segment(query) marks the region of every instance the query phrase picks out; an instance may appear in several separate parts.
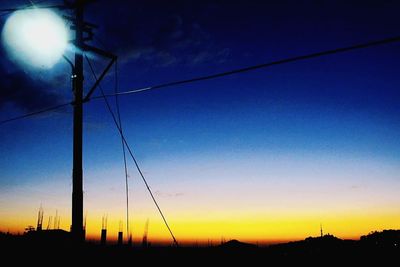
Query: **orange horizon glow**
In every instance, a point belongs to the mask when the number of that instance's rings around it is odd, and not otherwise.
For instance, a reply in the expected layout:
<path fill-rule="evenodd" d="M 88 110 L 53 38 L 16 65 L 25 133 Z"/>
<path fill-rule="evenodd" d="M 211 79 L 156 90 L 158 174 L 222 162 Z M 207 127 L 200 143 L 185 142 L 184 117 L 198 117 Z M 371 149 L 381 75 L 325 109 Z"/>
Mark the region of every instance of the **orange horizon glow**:
<path fill-rule="evenodd" d="M 183 244 L 218 244 L 223 240 L 227 241 L 235 239 L 245 242 L 261 244 L 270 244 L 301 240 L 311 236 L 315 237 L 320 235 L 320 221 L 316 216 L 308 215 L 297 215 L 287 216 L 277 214 L 268 218 L 264 216 L 255 216 L 251 217 L 226 215 L 227 219 L 218 219 L 206 218 L 202 220 L 191 218 L 172 219 L 170 225 L 178 241 Z M 397 229 L 400 222 L 400 214 L 395 217 L 389 213 L 382 212 L 373 214 L 355 214 L 343 213 L 327 217 L 321 222 L 325 234 L 331 234 L 339 238 L 357 240 L 362 236 L 374 231 L 381 231 L 385 229 Z M 155 216 L 149 218 L 150 222 L 148 234 L 148 240 L 155 244 L 170 244 L 172 240 L 163 222 Z M 20 216 L 18 221 L 1 219 L 0 232 L 23 233 L 27 224 L 36 227 L 35 217 Z M 99 218 L 87 218 L 86 239 L 96 241 L 100 240 L 101 224 L 101 214 Z M 141 243 L 143 235 L 145 220 L 133 220 L 130 227 L 134 243 Z M 114 220 L 109 215 L 107 229 L 107 240 L 115 243 L 119 227 L 119 220 Z M 60 229 L 68 230 L 69 222 L 61 220 Z M 49 217 L 45 215 L 42 229 L 46 229 Z M 123 230 L 125 240 L 127 240 L 125 224 Z M 67 214 L 59 213 L 62 218 Z M 52 224 L 50 229 L 55 228 Z"/>
<path fill-rule="evenodd" d="M 246 175 L 240 172 L 237 161 L 233 160 L 203 163 L 202 169 L 197 168 L 197 162 L 192 160 L 184 163 L 182 169 L 168 168 L 159 163 L 148 168 L 154 170 L 148 176 L 151 183 L 157 185 L 152 189 L 178 242 L 185 244 L 204 244 L 210 242 L 217 244 L 224 240 L 236 239 L 245 242 L 265 244 L 302 240 L 310 236 L 320 236 L 320 223 L 325 234 L 331 234 L 342 239 L 356 239 L 373 231 L 381 231 L 385 229 L 397 229 L 400 224 L 398 170 L 398 165 L 369 159 L 347 161 L 336 158 L 315 159 L 311 162 L 308 158 L 272 157 L 259 158 L 254 158 L 239 167 L 247 170 Z M 0 231 L 18 233 L 22 233 L 28 225 L 36 227 L 38 209 L 42 204 L 44 211 L 43 229 L 47 228 L 49 216 L 55 216 L 56 210 L 61 219 L 60 228 L 69 231 L 71 220 L 71 199 L 70 177 L 57 175 L 45 179 L 42 183 L 21 185 L 11 190 L 4 190 L 1 196 L 0 219 Z M 119 229 L 119 222 L 123 222 L 124 241 L 127 239 L 126 222 L 126 203 L 123 177 L 118 166 L 104 170 L 88 170 L 85 177 L 84 209 L 87 217 L 86 239 L 99 240 L 103 215 L 108 217 L 107 234 L 108 240 L 115 240 Z M 130 228 L 135 244 L 142 241 L 145 222 L 149 219 L 148 241 L 155 243 L 171 243 L 172 239 L 159 214 L 140 179 L 133 179 L 130 188 Z M 218 182 L 219 177 L 229 177 L 229 183 Z M 173 178 L 175 184 L 169 184 Z"/>

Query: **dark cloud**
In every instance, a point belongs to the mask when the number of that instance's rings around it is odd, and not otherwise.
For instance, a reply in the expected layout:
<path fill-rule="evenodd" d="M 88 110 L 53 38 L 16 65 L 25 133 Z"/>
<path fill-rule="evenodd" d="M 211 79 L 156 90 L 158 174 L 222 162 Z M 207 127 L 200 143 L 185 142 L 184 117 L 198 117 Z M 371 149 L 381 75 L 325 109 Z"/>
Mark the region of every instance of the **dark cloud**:
<path fill-rule="evenodd" d="M 23 72 L 19 71 L 11 74 L 0 73 L 1 78 L 0 83 L 0 107 L 7 103 L 11 103 L 21 108 L 28 110 L 28 111 L 35 110 L 42 107 L 48 107 L 52 105 L 57 104 L 57 99 L 56 95 L 45 91 L 42 84 L 37 82 L 30 78 Z"/>
<path fill-rule="evenodd" d="M 154 1 L 113 1 L 113 7 L 107 9 L 105 4 L 94 5 L 93 20 L 102 23 L 98 33 L 105 45 L 120 57 L 124 61 L 135 60 L 140 63 L 161 66 L 168 66 L 176 64 L 193 65 L 210 62 L 224 63 L 228 58 L 231 51 L 227 48 L 217 46 L 212 37 L 204 28 L 197 18 L 201 18 L 212 1 L 205 1 L 201 3 L 187 3 L 190 1 Z"/>
<path fill-rule="evenodd" d="M 52 90 L 52 85 L 41 80 L 29 75 L 23 71 L 15 68 L 6 58 L 3 50 L 0 48 L 0 55 L 2 59 L 2 63 L 0 66 L 0 108 L 4 107 L 5 104 L 10 104 L 27 111 L 34 111 L 54 105 L 60 104 L 63 99 Z"/>
<path fill-rule="evenodd" d="M 104 44 L 105 48 L 110 50 L 117 54 L 122 62 L 133 61 L 140 67 L 156 66 L 163 67 L 173 66 L 178 64 L 192 66 L 204 63 L 223 63 L 230 57 L 230 49 L 217 46 L 212 37 L 197 18 L 204 16 L 211 1 L 198 1 L 202 3 L 188 3 L 189 1 L 163 1 L 159 0 L 139 1 L 127 1 L 117 0 L 112 2 L 106 1 L 88 6 L 94 10 L 87 10 L 87 20 L 99 24 L 100 28 L 96 31 L 96 35 Z M 7 59 L 4 50 L 0 47 L 0 109 L 6 104 L 10 104 L 27 111 L 32 111 L 65 102 L 58 89 L 69 87 L 67 76 L 63 73 L 51 76 L 48 72 L 32 74 L 21 69 Z M 5 23 L 3 17 L 1 23 Z"/>
<path fill-rule="evenodd" d="M 67 67 L 55 67 L 51 70 L 33 70 L 18 64 L 7 53 L 2 43 L 0 41 L 0 110 L 6 105 L 11 105 L 28 112 L 35 111 L 65 102 L 66 100 L 62 93 L 66 87 L 70 88 L 69 75 L 65 75 Z M 7 18 L 7 16 L 0 16 L 0 33 Z M 19 6 L 21 3 L 17 2 L 13 3 L 11 2 L 5 7 Z"/>

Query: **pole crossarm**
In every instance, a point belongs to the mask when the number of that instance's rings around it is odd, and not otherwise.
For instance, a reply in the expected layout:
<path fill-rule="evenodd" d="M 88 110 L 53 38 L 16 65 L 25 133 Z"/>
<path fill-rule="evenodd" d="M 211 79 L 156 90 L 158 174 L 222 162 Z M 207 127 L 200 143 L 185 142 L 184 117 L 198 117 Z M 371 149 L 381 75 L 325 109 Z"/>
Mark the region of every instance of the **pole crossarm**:
<path fill-rule="evenodd" d="M 98 29 L 99 26 L 95 24 L 88 22 L 84 22 L 84 24 L 85 28 L 89 28 Z M 66 20 L 73 22 L 76 26 L 76 18 L 70 17 L 72 16 L 63 15 L 62 17 Z"/>
<path fill-rule="evenodd" d="M 71 71 L 72 75 L 75 75 L 75 67 L 72 61 L 65 55 L 63 55 L 63 57 L 66 61 L 71 67 Z"/>
<path fill-rule="evenodd" d="M 95 47 L 84 44 L 82 48 L 83 51 L 87 51 L 94 52 L 94 53 L 106 58 L 110 58 L 110 61 L 99 77 L 96 81 L 82 101 L 84 103 L 89 101 L 91 96 L 94 92 L 98 86 L 109 70 L 116 61 L 117 60 L 117 56 L 109 52 L 100 49 Z"/>

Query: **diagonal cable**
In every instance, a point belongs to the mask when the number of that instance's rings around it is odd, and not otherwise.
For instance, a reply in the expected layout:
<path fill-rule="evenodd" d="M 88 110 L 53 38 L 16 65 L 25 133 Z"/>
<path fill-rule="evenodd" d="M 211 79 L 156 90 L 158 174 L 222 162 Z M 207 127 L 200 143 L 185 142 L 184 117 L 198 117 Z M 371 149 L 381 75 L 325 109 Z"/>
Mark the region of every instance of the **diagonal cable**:
<path fill-rule="evenodd" d="M 98 84 L 101 93 L 104 97 L 103 98 L 116 126 L 131 157 L 149 193 L 162 218 L 173 240 L 175 245 L 178 246 L 178 243 L 165 217 L 157 201 L 154 196 L 150 187 L 148 184 L 146 179 L 133 153 L 125 137 L 121 128 L 118 123 L 117 119 L 105 95 L 100 83 Z M 96 80 L 97 80 L 97 78 L 92 65 L 88 57 L 85 54 L 85 57 L 87 61 L 93 75 Z"/>
<path fill-rule="evenodd" d="M 123 156 L 124 165 L 125 177 L 126 200 L 126 217 L 127 237 L 128 239 L 130 234 L 129 227 L 129 197 L 128 170 L 127 166 L 126 155 L 125 144 L 123 140 L 122 133 L 121 135 L 121 141 Z M 118 95 L 117 95 L 119 87 L 118 78 L 118 63 L 116 60 L 115 65 L 115 81 L 114 92 L 116 93 L 115 98 L 117 114 L 118 121 L 121 131 L 122 132 L 124 131 L 123 130 L 120 112 L 120 107 L 119 102 Z"/>
<path fill-rule="evenodd" d="M 67 102 L 69 103 L 65 103 L 58 105 L 53 106 L 40 110 L 24 114 L 25 115 L 18 116 L 4 120 L 0 121 L 0 125 L 13 121 L 29 117 L 45 113 L 71 105 L 74 102 Z"/>
<path fill-rule="evenodd" d="M 334 49 L 290 58 L 280 60 L 262 64 L 250 66 L 245 68 L 237 69 L 229 71 L 206 76 L 198 77 L 190 79 L 170 82 L 131 90 L 110 94 L 92 97 L 88 100 L 100 99 L 106 97 L 113 97 L 116 95 L 127 95 L 151 90 L 160 89 L 168 87 L 196 82 L 200 81 L 213 79 L 226 76 L 259 69 L 264 68 L 271 67 L 275 65 L 280 65 L 293 62 L 298 61 L 329 55 L 341 53 L 355 50 L 382 45 L 391 43 L 400 42 L 400 36 L 395 36 L 397 37 L 388 38 L 355 45 L 351 46 Z M 52 110 L 58 108 L 60 108 L 55 106 L 30 114 L 30 113 L 12 118 L 0 121 L 0 125 L 8 122 L 21 119 Z M 65 106 L 71 103 L 68 103 L 64 104 Z"/>
<path fill-rule="evenodd" d="M 264 68 L 300 61 L 335 54 L 342 53 L 365 48 L 381 45 L 397 42 L 400 42 L 400 36 L 396 36 L 396 37 L 378 40 L 360 44 L 328 50 L 323 51 L 289 58 L 279 60 L 252 66 L 232 70 L 215 74 L 204 76 L 183 80 L 170 82 L 165 83 L 147 87 L 139 88 L 118 93 L 118 95 L 126 95 L 131 94 L 168 87 L 202 81 L 209 80 L 232 75 L 251 71 L 259 69 Z M 109 94 L 105 97 L 111 97 L 116 94 Z M 97 96 L 90 99 L 102 98 L 102 96 Z"/>

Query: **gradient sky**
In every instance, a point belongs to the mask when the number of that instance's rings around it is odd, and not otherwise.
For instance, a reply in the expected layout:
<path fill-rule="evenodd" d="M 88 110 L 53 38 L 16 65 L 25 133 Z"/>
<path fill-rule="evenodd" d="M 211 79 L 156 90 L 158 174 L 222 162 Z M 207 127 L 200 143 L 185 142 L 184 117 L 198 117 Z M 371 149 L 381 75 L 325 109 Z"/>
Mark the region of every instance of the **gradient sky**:
<path fill-rule="evenodd" d="M 179 242 L 215 240 L 235 238 L 246 241 L 270 242 L 299 239 L 318 235 L 321 223 L 325 231 L 342 238 L 356 238 L 371 231 L 398 227 L 400 223 L 400 105 L 399 78 L 400 43 L 387 45 L 293 63 L 217 79 L 121 97 L 121 112 L 126 136 Z M 399 1 L 274 1 L 208 1 L 100 1 L 87 9 L 88 20 L 99 25 L 93 45 L 106 48 L 119 56 L 119 90 L 127 90 L 239 68 L 284 58 L 396 36 L 400 34 Z M 28 225 L 36 225 L 36 215 L 41 204 L 44 209 L 44 223 L 58 211 L 63 229 L 69 229 L 70 222 L 72 157 L 72 110 L 66 109 L 0 125 L 0 230 L 20 232 Z M 87 213 L 87 234 L 96 239 L 100 232 L 102 215 L 108 214 L 110 236 L 116 235 L 120 219 L 125 221 L 125 183 L 120 139 L 102 100 L 93 100 L 85 105 L 84 148 L 84 208 Z M 62 61 L 50 70 L 35 69 L 13 62 L 2 49 L 0 64 L 0 120 L 71 100 L 68 66 Z M 141 239 L 145 222 L 150 219 L 149 240 L 170 240 L 169 235 L 130 159 L 129 170 L 131 230 L 136 241 Z M 113 70 L 102 85 L 107 92 L 114 91 L 114 74 Z M 8 1 L 0 4 L 0 8 L 26 5 L 30 1 Z M 105 60 L 92 56 L 98 72 L 105 66 Z M 86 89 L 93 81 L 90 73 L 85 73 Z M 1 28 L 8 16 L 1 16 Z"/>

